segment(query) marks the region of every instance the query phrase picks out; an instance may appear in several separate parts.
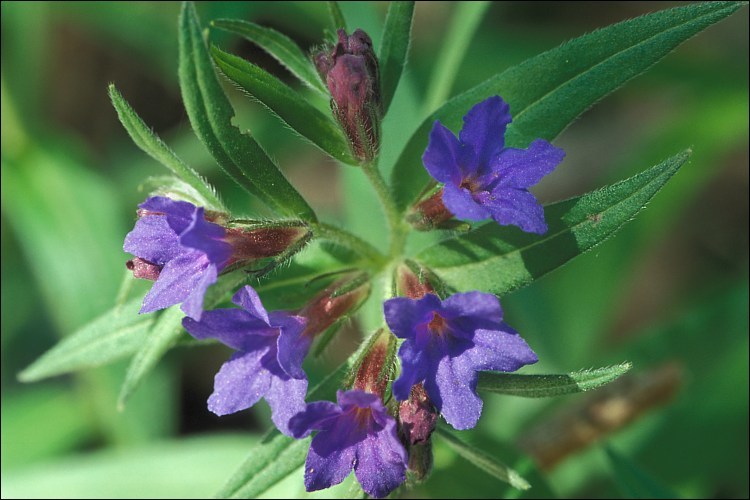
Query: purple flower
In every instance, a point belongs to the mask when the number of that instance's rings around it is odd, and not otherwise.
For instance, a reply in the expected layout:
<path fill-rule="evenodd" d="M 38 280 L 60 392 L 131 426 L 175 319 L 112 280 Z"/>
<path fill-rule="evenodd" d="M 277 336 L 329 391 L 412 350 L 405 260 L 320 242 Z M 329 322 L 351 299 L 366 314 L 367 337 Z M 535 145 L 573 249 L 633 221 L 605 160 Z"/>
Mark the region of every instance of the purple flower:
<path fill-rule="evenodd" d="M 487 370 L 510 372 L 537 361 L 537 356 L 515 330 L 503 322 L 503 313 L 498 299 L 494 295 L 478 292 L 456 293 L 442 302 L 435 294 L 427 294 L 418 300 L 400 297 L 387 300 L 384 305 L 385 318 L 390 329 L 397 337 L 405 339 L 399 350 L 402 367 L 401 375 L 394 383 L 392 389 L 394 396 L 401 401 L 408 400 L 412 386 L 422 382 L 431 401 L 453 427 L 460 430 L 474 428 L 481 414 L 482 401 L 476 394 L 477 372 Z"/>
<path fill-rule="evenodd" d="M 266 312 L 257 293 L 251 286 L 245 286 L 236 293 L 231 300 L 243 309 L 218 309 L 205 312 L 199 322 L 185 317 L 182 324 L 188 332 L 197 339 L 214 338 L 238 351 L 221 368 L 215 378 L 214 391 L 208 400 L 208 409 L 220 416 L 236 412 L 251 407 L 263 396 L 271 408 L 272 419 L 281 432 L 291 435 L 287 424 L 292 416 L 304 410 L 308 382 L 302 367 L 302 363 L 310 347 L 311 339 L 303 334 L 305 319 L 282 312 Z"/>
<path fill-rule="evenodd" d="M 217 281 L 218 274 L 227 264 L 232 253 L 232 247 L 224 241 L 225 229 L 205 219 L 203 208 L 184 201 L 177 201 L 164 197 L 151 197 L 140 205 L 139 218 L 134 229 L 126 236 L 123 249 L 138 257 L 128 262 L 128 268 L 134 271 L 136 277 L 156 280 L 144 301 L 140 313 L 147 313 L 181 303 L 183 311 L 192 318 L 200 319 L 203 309 L 203 298 L 208 287 Z"/>
<path fill-rule="evenodd" d="M 337 396 L 338 405 L 325 401 L 308 404 L 305 411 L 291 418 L 289 426 L 295 438 L 305 437 L 313 430 L 321 431 L 312 439 L 305 466 L 305 485 L 308 492 L 330 487 L 343 481 L 353 468 L 358 481 L 367 494 L 374 497 L 384 497 L 405 481 L 407 462 L 406 453 L 396 433 L 396 420 L 390 416 L 377 395 L 358 390 L 338 391 Z"/>
<path fill-rule="evenodd" d="M 474 106 L 464 117 L 464 125 L 457 139 L 449 129 L 436 121 L 430 134 L 429 143 L 422 158 L 425 168 L 434 179 L 445 184 L 442 194 L 442 201 L 447 209 L 459 219 L 482 220 L 491 217 L 500 225 L 515 225 L 527 232 L 542 234 L 547 231 L 543 210 L 528 189 L 537 183 L 560 163 L 565 155 L 564 151 L 541 139 L 535 139 L 526 150 L 505 147 L 504 138 L 506 127 L 511 121 L 509 106 L 498 96 L 493 96 Z"/>

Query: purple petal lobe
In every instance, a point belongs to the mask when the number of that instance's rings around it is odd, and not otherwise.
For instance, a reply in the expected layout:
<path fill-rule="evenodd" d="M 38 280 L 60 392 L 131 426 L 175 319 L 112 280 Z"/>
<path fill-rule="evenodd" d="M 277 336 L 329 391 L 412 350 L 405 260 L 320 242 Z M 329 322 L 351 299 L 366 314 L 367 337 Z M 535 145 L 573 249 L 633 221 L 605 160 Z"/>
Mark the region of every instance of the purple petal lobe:
<path fill-rule="evenodd" d="M 403 343 L 399 349 L 399 356 L 401 360 L 402 369 L 399 378 L 392 384 L 392 393 L 398 400 L 403 401 L 408 399 L 413 385 L 423 381 L 427 377 L 429 364 L 426 360 L 427 356 L 423 349 L 416 347 L 416 342 L 408 341 Z"/>
<path fill-rule="evenodd" d="M 253 316 L 261 320 L 266 324 L 270 326 L 270 322 L 267 311 L 263 305 L 259 296 L 251 286 L 247 285 L 236 292 L 232 299 L 232 302 L 241 307 Z"/>
<path fill-rule="evenodd" d="M 461 171 L 459 167 L 459 160 L 461 153 L 461 147 L 459 142 L 450 130 L 445 127 L 438 121 L 436 121 L 430 133 L 428 145 L 422 158 L 424 166 L 432 177 L 439 182 L 450 184 L 459 185 L 461 181 Z"/>
<path fill-rule="evenodd" d="M 214 390 L 208 401 L 208 409 L 219 416 L 233 413 L 253 406 L 268 391 L 271 384 L 271 373 L 263 367 L 261 360 L 267 351 L 259 350 L 250 352 L 239 352 L 234 354 L 229 361 L 225 362 L 215 377 Z"/>
<path fill-rule="evenodd" d="M 427 294 L 420 299 L 416 300 L 403 297 L 398 297 L 387 300 L 384 304 L 384 315 L 387 323 L 391 331 L 399 338 L 407 338 L 415 336 L 414 330 L 418 324 L 428 321 L 432 318 L 432 312 L 440 306 L 440 301 L 438 297 L 433 294 Z"/>
<path fill-rule="evenodd" d="M 208 269 L 211 267 L 203 254 L 197 251 L 193 251 L 180 255 L 166 263 L 160 274 L 159 278 L 145 297 L 140 313 L 146 313 L 171 306 L 187 300 L 195 292 L 205 292 L 205 287 L 209 286 L 204 282 L 207 274 L 209 279 L 213 276 L 215 281 L 215 267 L 212 272 Z M 200 314 L 194 315 L 188 314 L 196 319 L 200 319 Z M 201 297 L 201 309 L 202 307 L 202 295 Z"/>
<path fill-rule="evenodd" d="M 442 315 L 452 319 L 453 330 L 459 329 L 467 334 L 463 336 L 471 337 L 473 331 L 478 328 L 495 328 L 502 322 L 503 312 L 498 298 L 491 294 L 474 291 L 473 292 L 459 293 L 452 295 L 443 301 L 443 310 Z"/>
<path fill-rule="evenodd" d="M 475 346 L 467 351 L 466 355 L 470 357 L 475 370 L 493 370 L 507 372 L 515 371 L 526 365 L 536 363 L 539 359 L 522 337 L 506 324 L 502 323 L 503 330 L 476 330 L 473 339 Z"/>
<path fill-rule="evenodd" d="M 450 184 L 446 184 L 443 191 L 442 200 L 445 206 L 456 218 L 475 221 L 483 220 L 489 218 L 491 214 L 489 210 L 480 202 L 476 199 L 468 189 L 455 186 Z"/>
<path fill-rule="evenodd" d="M 179 240 L 178 236 L 169 226 L 164 216 L 147 216 L 141 218 L 137 221 L 133 230 L 127 234 L 123 247 L 124 251 L 156 264 L 163 265 L 180 253 Z"/>
<path fill-rule="evenodd" d="M 278 337 L 278 362 L 282 369 L 291 377 L 298 379 L 307 378 L 302 368 L 302 364 L 309 350 L 312 338 L 303 335 L 305 324 L 305 319 L 298 316 L 292 316 L 285 313 L 271 313 L 271 321 L 274 326 L 280 328 L 280 333 Z"/>
<path fill-rule="evenodd" d="M 189 226 L 193 218 L 196 208 L 197 207 L 188 202 L 182 201 L 178 201 L 165 197 L 151 197 L 139 206 L 139 208 L 152 212 L 164 214 L 170 226 L 175 233 L 180 234 Z"/>
<path fill-rule="evenodd" d="M 443 357 L 438 365 L 435 380 L 426 380 L 425 385 L 428 393 L 436 406 L 449 424 L 458 430 L 465 430 L 475 426 L 481 414 L 482 406 L 482 401 L 476 394 L 477 375 L 470 357 L 465 354 L 454 357 Z M 436 392 L 439 397 L 434 397 Z"/>
<path fill-rule="evenodd" d="M 291 418 L 305 409 L 305 398 L 308 386 L 308 382 L 306 378 L 299 379 L 274 376 L 270 378 L 270 385 L 268 390 L 264 396 L 272 411 L 272 419 L 277 428 L 285 435 L 292 436 L 292 432 L 289 427 L 289 423 Z"/>
<path fill-rule="evenodd" d="M 464 124 L 459 136 L 462 144 L 468 147 L 473 151 L 473 155 L 467 155 L 466 160 L 471 162 L 464 165 L 464 176 L 475 174 L 481 175 L 489 165 L 491 159 L 504 148 L 504 136 L 507 125 L 511 122 L 511 117 L 508 104 L 503 101 L 499 96 L 493 96 L 475 105 L 464 117 Z"/>
<path fill-rule="evenodd" d="M 296 415 L 290 420 L 289 427 L 292 432 L 293 437 L 298 438 L 306 437 L 312 430 L 320 430 L 328 428 L 331 422 L 338 418 L 341 414 L 341 409 L 334 403 L 327 401 L 320 401 L 307 404 L 304 410 Z"/>
<path fill-rule="evenodd" d="M 213 263 L 222 268 L 232 254 L 232 249 L 231 245 L 221 239 L 226 235 L 225 229 L 218 225 L 205 220 L 203 207 L 197 208 L 189 226 L 184 231 L 180 236 L 180 244 L 186 247 L 199 250 L 206 254 L 209 260 Z"/>
<path fill-rule="evenodd" d="M 219 309 L 204 312 L 199 322 L 189 318 L 183 318 L 183 326 L 193 337 L 200 339 L 215 338 L 224 344 L 236 350 L 248 351 L 271 348 L 276 341 L 277 330 L 268 326 L 262 321 L 239 309 Z"/>
<path fill-rule="evenodd" d="M 391 418 L 392 424 L 375 434 L 371 434 L 363 441 L 357 444 L 356 465 L 354 466 L 355 474 L 363 489 L 368 495 L 378 498 L 384 497 L 405 481 L 405 475 L 407 460 L 405 451 L 396 434 L 395 421 Z"/>
<path fill-rule="evenodd" d="M 317 451 L 320 446 L 320 443 L 325 441 L 329 437 L 329 433 L 319 433 L 312 441 L 306 460 L 304 482 L 307 491 L 314 491 L 327 488 L 340 483 L 348 476 L 354 464 L 356 451 L 354 446 L 344 448 L 337 453 L 321 456 Z"/>
<path fill-rule="evenodd" d="M 182 304 L 181 309 L 188 316 L 197 320 L 200 320 L 203 310 L 204 296 L 209 286 L 216 283 L 218 275 L 216 265 L 212 263 L 207 266 L 202 272 L 197 273 L 192 276 L 192 290 Z"/>
<path fill-rule="evenodd" d="M 551 172 L 564 158 L 565 152 L 542 139 L 535 139 L 526 150 L 510 148 L 504 150 L 493 160 L 493 172 L 496 172 L 497 177 L 496 186 L 519 188 L 527 188 L 536 184 L 545 176 Z"/>
<path fill-rule="evenodd" d="M 538 234 L 544 234 L 547 230 L 547 225 L 544 219 L 544 212 L 542 206 L 538 204 L 533 194 L 521 189 L 497 187 L 491 195 L 486 193 L 482 201 L 491 213 L 494 220 L 501 225 L 516 225 L 526 232 Z"/>

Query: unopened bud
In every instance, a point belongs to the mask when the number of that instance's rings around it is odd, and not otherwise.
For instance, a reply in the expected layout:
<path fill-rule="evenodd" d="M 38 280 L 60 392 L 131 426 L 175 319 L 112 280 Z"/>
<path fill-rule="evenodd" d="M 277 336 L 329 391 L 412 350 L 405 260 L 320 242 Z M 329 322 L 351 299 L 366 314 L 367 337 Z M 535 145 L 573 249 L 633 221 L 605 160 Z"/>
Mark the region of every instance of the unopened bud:
<path fill-rule="evenodd" d="M 454 214 L 450 212 L 444 204 L 442 199 L 443 189 L 441 188 L 430 196 L 414 205 L 411 210 L 406 219 L 414 228 L 420 231 L 426 231 L 437 229 L 467 230 L 471 227 L 468 223 L 454 219 Z"/>
<path fill-rule="evenodd" d="M 420 383 L 413 386 L 409 398 L 405 401 L 401 402 L 399 409 L 399 414 L 400 430 L 405 440 L 412 445 L 427 442 L 436 426 L 438 418 L 438 413 L 424 389 L 423 384 Z"/>
<path fill-rule="evenodd" d="M 136 257 L 136 258 L 126 261 L 126 268 L 133 272 L 134 278 L 145 279 L 155 281 L 159 276 L 163 266 L 158 265 L 144 259 Z"/>
<path fill-rule="evenodd" d="M 331 106 L 334 115 L 346 134 L 355 157 L 361 161 L 371 161 L 379 150 L 381 107 L 378 63 L 370 38 L 363 30 L 357 29 L 350 36 L 341 28 L 338 32 L 338 41 L 334 47 L 317 53 L 313 57 L 314 64 L 321 77 L 326 83 L 332 97 Z"/>
<path fill-rule="evenodd" d="M 232 246 L 232 255 L 228 264 L 243 263 L 264 258 L 273 257 L 281 254 L 298 243 L 309 238 L 311 232 L 304 226 L 266 227 L 254 229 L 241 228 L 237 227 L 226 228 L 226 233 L 224 240 Z"/>
<path fill-rule="evenodd" d="M 390 379 L 396 352 L 396 337 L 383 328 L 376 335 L 372 343 L 367 346 L 355 375 L 352 388 L 376 394 L 383 398 L 388 383 Z"/>
<path fill-rule="evenodd" d="M 414 299 L 419 299 L 429 293 L 435 293 L 434 288 L 429 281 L 425 271 L 412 263 L 411 267 L 405 264 L 401 264 L 397 269 L 396 274 L 397 295 L 405 296 Z M 415 269 L 410 268 L 415 267 Z"/>
<path fill-rule="evenodd" d="M 340 280 L 318 293 L 297 315 L 306 318 L 306 326 L 303 335 L 313 337 L 324 331 L 342 318 L 355 311 L 369 295 L 370 285 L 365 275 L 358 274 Z"/>

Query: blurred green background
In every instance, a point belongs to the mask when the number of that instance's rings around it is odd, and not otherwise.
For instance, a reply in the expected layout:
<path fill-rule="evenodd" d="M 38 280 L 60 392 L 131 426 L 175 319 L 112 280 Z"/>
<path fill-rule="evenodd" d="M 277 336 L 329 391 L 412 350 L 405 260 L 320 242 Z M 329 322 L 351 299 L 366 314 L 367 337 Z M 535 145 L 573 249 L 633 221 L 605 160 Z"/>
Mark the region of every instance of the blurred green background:
<path fill-rule="evenodd" d="M 555 143 L 567 151 L 566 161 L 535 190 L 545 203 L 567 198 L 632 175 L 690 146 L 693 158 L 638 217 L 611 240 L 539 282 L 503 298 L 507 321 L 522 333 L 543 360 L 526 373 L 561 372 L 631 360 L 634 376 L 600 393 L 553 400 L 530 400 L 488 395 L 478 429 L 460 435 L 520 471 L 534 486 L 526 496 L 626 497 L 663 496 L 742 498 L 748 494 L 748 13 L 746 7 L 681 46 L 659 64 L 586 112 Z M 270 422 L 265 404 L 229 417 L 217 418 L 204 407 L 216 371 L 229 352 L 220 346 L 172 351 L 121 413 L 114 405 L 127 362 L 29 385 L 18 383 L 16 374 L 62 338 L 110 307 L 124 276 L 123 238 L 135 220 L 135 207 L 147 194 L 140 187 L 146 178 L 166 172 L 131 143 L 107 98 L 107 84 L 113 81 L 142 118 L 190 164 L 208 177 L 236 210 L 252 209 L 220 172 L 190 130 L 177 85 L 177 3 L 2 2 L 2 497 L 198 497 L 212 494 L 223 484 Z M 451 95 L 477 84 L 493 74 L 574 37 L 621 20 L 682 3 L 517 2 L 490 5 L 460 67 Z M 227 86 L 238 110 L 238 123 L 249 128 L 323 217 L 344 223 L 374 243 L 382 243 L 383 221 L 357 170 L 343 169 L 286 130 L 263 109 Z M 422 101 L 455 4 L 418 1 L 409 63 L 383 128 L 383 155 L 388 163 L 427 113 Z M 279 29 L 307 50 L 320 43 L 327 18 L 325 4 L 316 2 L 198 3 L 201 20 L 235 16 Z M 435 473 L 409 497 L 504 497 L 518 494 L 435 442 Z M 260 49 L 225 33 L 211 31 L 212 40 L 295 85 L 291 76 Z M 341 3 L 351 26 L 367 29 L 377 45 L 387 3 Z M 319 372 L 349 354 L 357 338 L 356 325 L 343 331 Z M 269 496 L 299 496 L 304 491 L 300 472 L 268 492 Z"/>

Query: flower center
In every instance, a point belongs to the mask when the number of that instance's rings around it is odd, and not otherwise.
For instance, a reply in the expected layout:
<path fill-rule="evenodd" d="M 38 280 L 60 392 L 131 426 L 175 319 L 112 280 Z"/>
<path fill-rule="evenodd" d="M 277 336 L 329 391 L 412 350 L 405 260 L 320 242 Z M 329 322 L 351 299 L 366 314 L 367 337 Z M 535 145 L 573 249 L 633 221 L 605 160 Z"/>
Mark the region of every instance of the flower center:
<path fill-rule="evenodd" d="M 359 408 L 359 407 L 354 410 L 354 420 L 360 429 L 366 429 L 369 423 L 373 419 L 371 408 Z"/>
<path fill-rule="evenodd" d="M 433 311 L 433 316 L 431 320 L 428 324 L 428 329 L 432 332 L 437 335 L 441 335 L 445 333 L 447 329 L 447 323 L 444 318 L 437 313 Z"/>

